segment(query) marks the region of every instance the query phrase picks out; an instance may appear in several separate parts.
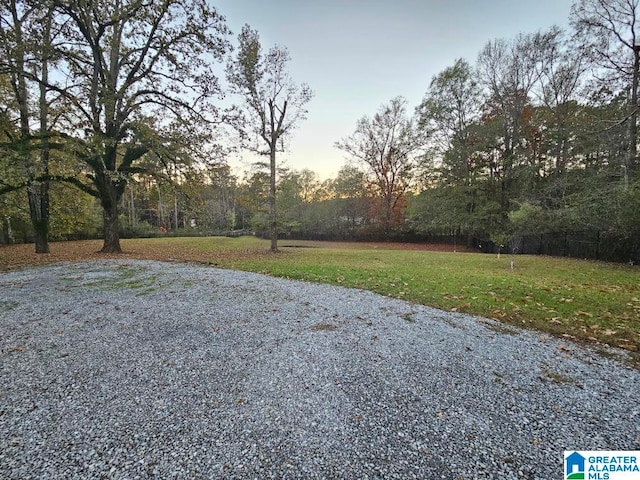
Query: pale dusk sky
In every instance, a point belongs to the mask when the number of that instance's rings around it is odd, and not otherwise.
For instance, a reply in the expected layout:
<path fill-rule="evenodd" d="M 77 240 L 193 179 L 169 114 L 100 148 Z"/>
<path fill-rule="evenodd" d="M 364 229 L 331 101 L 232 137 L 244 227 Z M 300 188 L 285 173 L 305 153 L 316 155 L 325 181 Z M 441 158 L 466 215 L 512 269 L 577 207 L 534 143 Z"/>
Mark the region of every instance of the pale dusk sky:
<path fill-rule="evenodd" d="M 233 33 L 234 47 L 241 27 L 246 23 L 258 31 L 264 51 L 276 44 L 287 47 L 291 55 L 290 72 L 296 83 L 308 83 L 316 94 L 308 106 L 308 117 L 293 134 L 287 152 L 280 154 L 278 162 L 298 171 L 305 168 L 316 172 L 321 179 L 334 177 L 347 160 L 345 154 L 334 147 L 334 143 L 351 134 L 358 119 L 365 115 L 373 115 L 380 106 L 396 96 L 406 97 L 411 114 L 426 92 L 432 77 L 453 64 L 457 58 L 463 57 L 473 65 L 479 52 L 487 41 L 497 38 L 511 39 L 520 33 L 532 33 L 556 25 L 567 28 L 572 0 L 375 0 L 371 1 L 359 0 L 217 0 L 212 3 L 226 19 Z M 247 153 L 229 162 L 239 174 L 254 157 Z"/>

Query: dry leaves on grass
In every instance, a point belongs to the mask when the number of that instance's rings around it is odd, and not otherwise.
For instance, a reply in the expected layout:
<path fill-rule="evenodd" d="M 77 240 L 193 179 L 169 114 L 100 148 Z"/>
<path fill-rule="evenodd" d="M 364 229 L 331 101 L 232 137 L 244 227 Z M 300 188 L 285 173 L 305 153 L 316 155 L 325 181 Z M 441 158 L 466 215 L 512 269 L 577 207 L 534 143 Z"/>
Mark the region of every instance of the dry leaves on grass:
<path fill-rule="evenodd" d="M 96 241 L 83 241 L 59 243 L 55 242 L 50 243 L 50 253 L 46 254 L 36 254 L 34 250 L 34 244 L 28 244 L 10 245 L 0 247 L 0 270 L 6 271 L 30 266 L 47 264 L 68 261 L 75 261 L 93 258 L 107 258 L 111 256 L 98 253 L 102 245 L 102 241 L 94 240 Z"/>
<path fill-rule="evenodd" d="M 129 258 L 137 259 L 202 263 L 216 266 L 218 261 L 231 260 L 236 260 L 270 254 L 268 250 L 245 249 L 223 250 L 206 250 L 190 249 L 165 243 L 156 246 L 151 242 L 141 242 L 137 240 L 121 240 L 123 254 L 106 254 L 99 252 L 103 244 L 102 240 L 50 242 L 50 254 L 35 254 L 33 244 L 27 244 L 0 246 L 0 271 L 5 271 L 23 267 L 69 261 L 78 261 L 90 259 Z M 319 246 L 331 248 L 361 248 L 405 250 L 448 251 L 452 249 L 452 245 L 389 243 L 319 242 L 315 245 L 311 242 L 307 242 L 310 246 Z M 283 244 L 282 248 L 287 248 L 287 244 Z M 465 250 L 458 247 L 458 251 Z"/>
<path fill-rule="evenodd" d="M 42 265 L 61 262 L 72 262 L 86 260 L 121 259 L 131 258 L 136 259 L 204 263 L 210 265 L 216 265 L 216 261 L 254 257 L 266 252 L 250 250 L 201 251 L 169 246 L 165 244 L 155 247 L 149 243 L 145 243 L 143 248 L 139 245 L 128 245 L 125 240 L 122 245 L 123 253 L 119 254 L 107 254 L 99 252 L 103 244 L 102 240 L 90 240 L 86 241 L 50 242 L 50 254 L 36 254 L 33 244 L 25 244 L 5 246 L 0 247 L 0 271 L 5 271 L 37 265 Z"/>

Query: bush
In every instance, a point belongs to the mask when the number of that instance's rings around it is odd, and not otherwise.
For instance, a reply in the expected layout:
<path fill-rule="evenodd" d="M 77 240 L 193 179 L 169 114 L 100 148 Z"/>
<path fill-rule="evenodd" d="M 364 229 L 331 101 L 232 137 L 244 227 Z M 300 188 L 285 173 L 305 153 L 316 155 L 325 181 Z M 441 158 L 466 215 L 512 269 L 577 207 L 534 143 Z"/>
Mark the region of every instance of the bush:
<path fill-rule="evenodd" d="M 120 217 L 120 225 L 119 232 L 121 238 L 151 238 L 165 235 L 159 228 L 154 226 L 147 222 L 143 221 L 136 222 L 135 224 L 128 222 L 126 218 Z"/>

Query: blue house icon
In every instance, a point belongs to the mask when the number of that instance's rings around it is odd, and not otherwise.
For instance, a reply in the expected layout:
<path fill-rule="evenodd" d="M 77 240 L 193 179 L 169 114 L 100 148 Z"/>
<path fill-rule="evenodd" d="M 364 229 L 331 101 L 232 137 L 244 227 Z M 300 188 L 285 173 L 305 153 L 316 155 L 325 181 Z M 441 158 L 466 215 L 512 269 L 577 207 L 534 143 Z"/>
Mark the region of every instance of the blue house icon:
<path fill-rule="evenodd" d="M 585 466 L 585 458 L 577 452 L 574 452 L 566 458 L 566 474 L 570 475 L 574 473 L 583 473 Z"/>

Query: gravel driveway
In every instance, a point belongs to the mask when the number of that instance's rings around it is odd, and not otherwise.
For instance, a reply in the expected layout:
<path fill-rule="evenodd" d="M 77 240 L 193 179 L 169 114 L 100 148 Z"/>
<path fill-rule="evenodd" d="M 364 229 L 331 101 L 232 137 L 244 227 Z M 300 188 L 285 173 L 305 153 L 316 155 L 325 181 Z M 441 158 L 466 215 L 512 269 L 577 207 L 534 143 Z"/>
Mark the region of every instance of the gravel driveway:
<path fill-rule="evenodd" d="M 501 479 L 562 477 L 562 450 L 640 450 L 640 372 L 569 342 L 519 330 L 484 319 L 445 312 L 357 290 L 273 278 L 255 274 L 169 263 L 117 260 L 50 266 L 0 274 L 0 479 L 270 478 Z"/>

